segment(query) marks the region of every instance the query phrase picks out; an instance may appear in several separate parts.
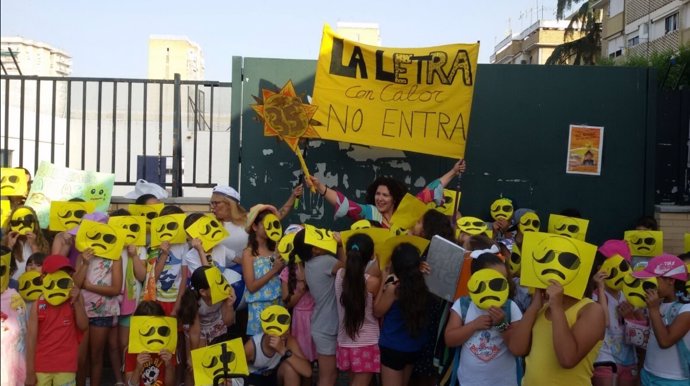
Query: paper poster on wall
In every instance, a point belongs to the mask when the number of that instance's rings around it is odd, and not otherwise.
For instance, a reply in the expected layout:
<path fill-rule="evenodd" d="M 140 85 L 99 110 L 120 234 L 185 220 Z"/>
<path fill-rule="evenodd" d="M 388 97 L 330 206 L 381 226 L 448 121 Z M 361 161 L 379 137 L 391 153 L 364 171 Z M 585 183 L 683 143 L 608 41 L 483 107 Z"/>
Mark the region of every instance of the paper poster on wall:
<path fill-rule="evenodd" d="M 600 175 L 602 158 L 604 127 L 577 125 L 570 125 L 568 145 L 566 173 L 573 174 Z"/>

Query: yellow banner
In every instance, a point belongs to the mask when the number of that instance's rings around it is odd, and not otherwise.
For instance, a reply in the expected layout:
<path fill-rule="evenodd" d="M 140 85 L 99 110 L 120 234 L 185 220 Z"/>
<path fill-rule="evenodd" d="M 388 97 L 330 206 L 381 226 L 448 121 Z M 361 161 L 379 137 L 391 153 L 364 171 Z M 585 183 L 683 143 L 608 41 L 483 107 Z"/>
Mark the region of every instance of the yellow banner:
<path fill-rule="evenodd" d="M 320 138 L 456 158 L 464 157 L 474 88 L 479 44 L 457 44 L 424 48 L 390 48 L 371 46 L 348 40 L 335 34 L 329 27 L 325 25 L 318 60 L 312 105 L 319 107 L 312 119 L 320 124 L 314 126 Z"/>

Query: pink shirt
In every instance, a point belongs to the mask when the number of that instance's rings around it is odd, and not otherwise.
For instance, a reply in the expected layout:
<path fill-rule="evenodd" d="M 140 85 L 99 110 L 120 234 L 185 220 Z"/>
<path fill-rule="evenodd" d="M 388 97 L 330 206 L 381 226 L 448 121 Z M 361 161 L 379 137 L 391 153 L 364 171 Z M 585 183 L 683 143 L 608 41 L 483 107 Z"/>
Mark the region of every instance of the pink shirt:
<path fill-rule="evenodd" d="M 339 346 L 344 347 L 360 347 L 378 344 L 380 332 L 378 320 L 373 316 L 373 294 L 367 291 L 364 322 L 354 340 L 347 334 L 344 324 L 344 316 L 345 312 L 340 300 L 343 288 L 343 281 L 345 272 L 345 268 L 340 268 L 337 272 L 335 282 L 336 301 L 338 313 L 339 321 L 337 341 Z M 369 278 L 369 274 L 365 274 L 365 281 Z"/>
<path fill-rule="evenodd" d="M 305 291 L 293 309 L 295 310 L 308 311 L 313 311 L 315 303 L 313 297 L 309 291 Z M 287 282 L 289 277 L 288 267 L 286 267 L 281 271 L 280 278 L 282 282 Z M 295 293 L 300 293 L 301 290 L 297 287 L 294 289 Z M 301 279 L 298 276 L 297 280 L 304 280 L 303 276 Z M 298 275 L 298 273 L 295 274 Z"/>
<path fill-rule="evenodd" d="M 26 312 L 25 303 L 17 292 L 13 289 L 8 288 L 1 294 L 0 300 L 0 385 L 5 386 L 15 386 L 24 385 L 26 373 L 25 353 L 26 319 Z"/>

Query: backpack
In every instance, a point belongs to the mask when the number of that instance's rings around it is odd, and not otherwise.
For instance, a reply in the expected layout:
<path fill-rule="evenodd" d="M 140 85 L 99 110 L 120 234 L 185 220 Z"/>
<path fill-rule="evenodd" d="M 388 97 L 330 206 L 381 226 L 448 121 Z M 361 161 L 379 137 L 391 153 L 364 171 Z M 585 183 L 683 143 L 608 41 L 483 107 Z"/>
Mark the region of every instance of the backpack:
<path fill-rule="evenodd" d="M 451 371 L 450 378 L 450 385 L 457 385 L 457 369 L 459 365 L 460 354 L 461 352 L 461 347 L 456 347 L 453 359 L 452 366 L 450 367 Z M 465 323 L 466 316 L 468 311 L 471 300 L 469 296 L 464 296 L 459 299 L 460 305 L 462 323 Z M 516 365 L 516 378 L 520 386 L 523 375 L 523 357 L 515 357 Z M 506 321 L 510 322 L 512 320 L 511 313 L 511 301 L 507 300 L 501 308 L 505 315 Z"/>
<path fill-rule="evenodd" d="M 675 345 L 677 348 L 682 369 L 685 375 L 690 377 L 690 351 L 686 345 L 683 339 L 685 337 L 681 337 Z M 678 315 L 683 303 L 678 302 L 672 303 L 670 307 L 665 314 L 664 319 L 668 321 L 668 325 L 672 324 L 675 319 Z"/>

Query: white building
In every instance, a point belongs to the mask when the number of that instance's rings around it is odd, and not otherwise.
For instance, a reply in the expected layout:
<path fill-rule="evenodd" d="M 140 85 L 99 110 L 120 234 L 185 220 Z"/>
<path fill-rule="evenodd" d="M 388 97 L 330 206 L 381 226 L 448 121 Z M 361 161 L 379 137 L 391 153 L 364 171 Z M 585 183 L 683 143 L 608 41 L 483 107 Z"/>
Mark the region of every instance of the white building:
<path fill-rule="evenodd" d="M 0 57 L 3 65 L 8 75 L 19 75 L 20 68 L 22 75 L 53 76 L 68 76 L 71 74 L 72 58 L 65 52 L 49 45 L 45 43 L 31 40 L 20 37 L 12 36 L 10 37 L 0 37 Z M 16 67 L 9 50 L 14 54 L 19 69 Z"/>
<path fill-rule="evenodd" d="M 336 33 L 350 40 L 369 45 L 376 46 L 381 46 L 381 40 L 379 24 L 375 23 L 347 22 L 337 22 L 336 27 Z"/>

